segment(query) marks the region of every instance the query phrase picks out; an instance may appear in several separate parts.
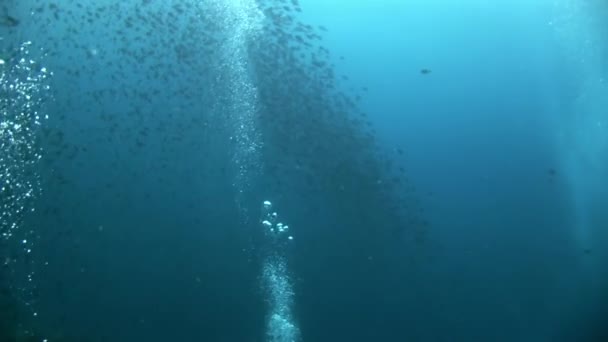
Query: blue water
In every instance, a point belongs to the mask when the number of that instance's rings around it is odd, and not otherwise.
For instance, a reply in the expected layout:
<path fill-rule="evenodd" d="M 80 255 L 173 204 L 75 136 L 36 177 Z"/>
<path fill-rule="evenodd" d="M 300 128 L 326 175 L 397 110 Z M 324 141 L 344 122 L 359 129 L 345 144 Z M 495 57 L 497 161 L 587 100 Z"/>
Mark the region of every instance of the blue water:
<path fill-rule="evenodd" d="M 31 127 L 40 137 L 23 136 L 23 142 L 42 148 L 43 157 L 22 177 L 37 177 L 39 192 L 11 237 L 0 244 L 4 266 L 0 273 L 1 299 L 0 341 L 45 341 L 608 341 L 608 183 L 608 5 L 602 1 L 439 1 L 301 0 L 297 20 L 317 28 L 328 51 L 337 90 L 360 99 L 350 115 L 362 110 L 370 125 L 347 126 L 339 119 L 316 116 L 334 101 L 333 88 L 316 88 L 317 69 L 296 70 L 254 43 L 274 40 L 257 8 L 287 5 L 292 1 L 182 1 L 75 2 L 64 0 L 49 4 L 43 1 L 8 1 L 3 5 L 20 24 L 0 26 L 1 72 L 19 63 L 9 57 L 22 42 L 31 41 L 30 56 L 54 74 L 47 82 L 52 92 L 31 91 L 45 102 L 40 113 L 51 117 Z M 138 7 L 146 13 L 178 13 L 146 35 L 147 20 L 133 17 L 134 26 L 123 22 Z M 403 169 L 404 179 L 378 194 L 372 184 L 383 185 L 386 159 Z M 361 146 L 362 164 L 350 163 L 363 134 L 372 132 L 374 147 Z M 1 103 L 5 119 L 30 109 Z M 206 40 L 209 29 L 221 32 L 219 41 Z M 289 224 L 289 230 L 279 232 L 277 222 Z M 403 204 L 395 210 L 388 198 Z"/>

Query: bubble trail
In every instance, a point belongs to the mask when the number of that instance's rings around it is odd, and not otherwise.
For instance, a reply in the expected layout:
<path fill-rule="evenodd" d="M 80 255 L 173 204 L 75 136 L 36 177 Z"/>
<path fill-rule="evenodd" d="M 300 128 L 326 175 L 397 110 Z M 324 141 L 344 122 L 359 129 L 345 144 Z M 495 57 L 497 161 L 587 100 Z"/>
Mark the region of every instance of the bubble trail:
<path fill-rule="evenodd" d="M 300 340 L 300 332 L 293 316 L 293 298 L 294 294 L 293 287 L 289 274 L 287 259 L 285 253 L 289 243 L 293 240 L 293 236 L 289 234 L 289 226 L 279 221 L 277 213 L 272 210 L 272 203 L 268 201 L 263 201 L 261 223 L 268 244 L 268 248 L 263 262 L 262 275 L 262 286 L 267 296 L 266 300 L 269 308 L 267 316 L 267 328 L 266 333 L 268 342 L 295 342 Z"/>

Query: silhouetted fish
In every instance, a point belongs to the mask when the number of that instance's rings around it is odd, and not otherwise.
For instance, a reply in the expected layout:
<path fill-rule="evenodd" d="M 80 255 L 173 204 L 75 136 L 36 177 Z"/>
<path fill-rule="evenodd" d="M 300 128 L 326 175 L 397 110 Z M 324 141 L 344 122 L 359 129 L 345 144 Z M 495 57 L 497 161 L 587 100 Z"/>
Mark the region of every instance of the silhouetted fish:
<path fill-rule="evenodd" d="M 19 20 L 7 14 L 3 14 L 0 18 L 0 24 L 1 26 L 12 27 L 19 25 Z"/>

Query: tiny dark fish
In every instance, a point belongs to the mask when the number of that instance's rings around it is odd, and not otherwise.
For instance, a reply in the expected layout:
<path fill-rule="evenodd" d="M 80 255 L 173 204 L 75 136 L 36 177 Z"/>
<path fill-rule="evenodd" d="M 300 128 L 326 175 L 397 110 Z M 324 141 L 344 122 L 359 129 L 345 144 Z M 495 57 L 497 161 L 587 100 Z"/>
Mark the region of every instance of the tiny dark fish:
<path fill-rule="evenodd" d="M 426 74 L 430 74 L 432 71 L 429 69 L 424 68 L 420 70 L 420 73 L 426 75 Z"/>
<path fill-rule="evenodd" d="M 547 170 L 547 174 L 552 177 L 553 177 L 557 176 L 557 172 L 554 168 L 550 168 Z"/>
<path fill-rule="evenodd" d="M 19 25 L 19 20 L 7 14 L 4 14 L 0 19 L 0 25 L 7 27 L 15 27 Z"/>

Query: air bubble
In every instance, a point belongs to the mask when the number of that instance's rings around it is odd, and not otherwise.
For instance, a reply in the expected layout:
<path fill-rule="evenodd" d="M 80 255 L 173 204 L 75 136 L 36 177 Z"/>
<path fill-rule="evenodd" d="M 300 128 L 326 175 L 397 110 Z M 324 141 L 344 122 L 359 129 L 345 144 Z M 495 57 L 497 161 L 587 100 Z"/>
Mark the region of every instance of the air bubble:
<path fill-rule="evenodd" d="M 264 209 L 269 210 L 272 208 L 272 204 L 271 202 L 266 200 L 266 201 L 263 202 L 263 205 Z"/>

